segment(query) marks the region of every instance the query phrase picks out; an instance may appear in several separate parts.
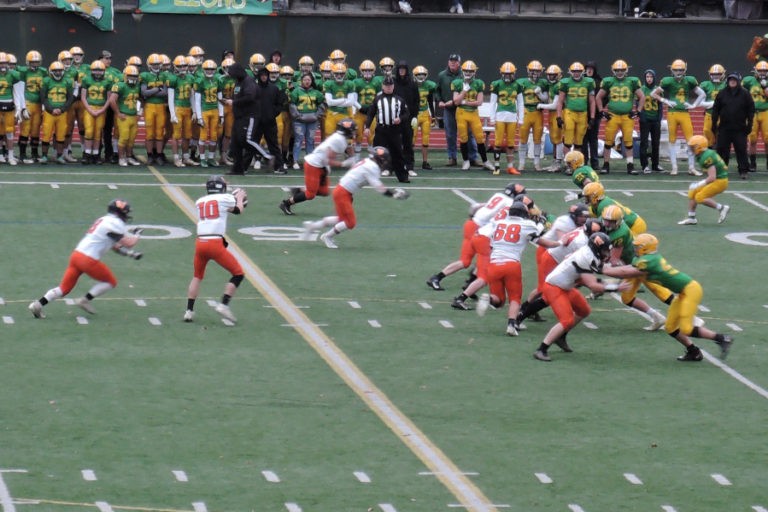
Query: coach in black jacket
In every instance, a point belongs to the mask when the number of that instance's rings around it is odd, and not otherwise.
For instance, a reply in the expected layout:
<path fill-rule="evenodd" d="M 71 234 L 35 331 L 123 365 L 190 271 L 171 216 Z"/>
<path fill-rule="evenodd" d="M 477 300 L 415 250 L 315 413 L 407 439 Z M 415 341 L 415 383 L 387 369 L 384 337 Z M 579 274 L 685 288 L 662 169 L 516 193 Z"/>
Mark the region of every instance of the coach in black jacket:
<path fill-rule="evenodd" d="M 402 98 L 408 109 L 410 116 L 401 123 L 403 152 L 404 162 L 409 174 L 415 176 L 414 167 L 413 128 L 412 120 L 417 118 L 419 110 L 420 97 L 417 84 L 415 83 L 411 74 L 409 66 L 405 60 L 401 60 L 397 66 L 394 78 L 395 84 L 394 93 Z"/>
<path fill-rule="evenodd" d="M 269 73 L 265 68 L 258 70 L 257 79 L 258 100 L 260 107 L 260 117 L 253 134 L 253 141 L 260 142 L 262 135 L 265 139 L 270 156 L 269 158 L 276 174 L 284 174 L 287 172 L 283 168 L 282 156 L 277 137 L 277 128 L 276 117 L 280 114 L 284 100 L 284 93 L 278 89 L 276 85 L 269 81 Z"/>
<path fill-rule="evenodd" d="M 742 179 L 746 179 L 749 168 L 747 149 L 747 135 L 751 132 L 755 110 L 754 102 L 750 94 L 741 84 L 741 77 L 739 73 L 732 72 L 727 75 L 727 85 L 717 95 L 714 101 L 712 113 L 712 130 L 717 135 L 716 150 L 727 165 L 730 155 L 730 147 L 733 146 L 737 161 L 739 174 Z"/>
<path fill-rule="evenodd" d="M 257 99 L 257 87 L 254 79 L 247 75 L 242 65 L 235 63 L 229 67 L 228 73 L 236 81 L 232 100 L 224 100 L 232 106 L 234 120 L 233 125 L 231 146 L 230 150 L 233 156 L 233 166 L 228 174 L 237 175 L 244 175 L 253 157 L 255 148 L 249 142 L 249 136 L 258 121 L 260 109 Z"/>

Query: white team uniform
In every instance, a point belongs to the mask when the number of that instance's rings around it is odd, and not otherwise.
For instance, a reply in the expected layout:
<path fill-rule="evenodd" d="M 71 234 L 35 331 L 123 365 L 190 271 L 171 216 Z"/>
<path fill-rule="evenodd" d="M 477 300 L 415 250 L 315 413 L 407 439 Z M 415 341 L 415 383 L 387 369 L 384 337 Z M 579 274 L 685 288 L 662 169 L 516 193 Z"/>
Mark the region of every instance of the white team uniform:
<path fill-rule="evenodd" d="M 79 252 L 96 260 L 100 260 L 109 249 L 123 237 L 126 231 L 126 225 L 124 221 L 114 214 L 108 214 L 96 220 L 88 232 L 78 244 L 74 251 Z"/>
<path fill-rule="evenodd" d="M 235 197 L 230 193 L 218 193 L 214 194 L 209 194 L 198 199 L 195 204 L 198 218 L 197 227 L 197 236 L 225 236 L 226 230 L 227 218 L 229 214 L 229 209 L 233 208 L 237 203 Z"/>
<path fill-rule="evenodd" d="M 540 237 L 544 227 L 528 219 L 517 217 L 511 217 L 497 218 L 503 216 L 499 215 L 489 224 L 490 228 L 491 248 L 490 263 L 502 263 L 510 261 L 520 261 L 524 250 L 529 243 Z M 519 226 L 519 229 L 509 229 L 513 226 Z M 479 231 L 487 231 L 485 227 Z"/>
<path fill-rule="evenodd" d="M 562 262 L 567 256 L 575 252 L 579 249 L 588 244 L 588 238 L 584 229 L 581 227 L 573 230 L 561 237 L 560 242 L 561 240 L 564 245 L 547 249 L 547 251 L 554 260 L 558 263 Z"/>
<path fill-rule="evenodd" d="M 558 232 L 563 233 L 567 233 L 572 231 L 577 228 L 577 226 L 569 214 L 565 214 L 556 218 L 549 229 L 542 237 L 542 239 L 553 241 L 559 240 Z"/>
<path fill-rule="evenodd" d="M 495 193 L 483 206 L 476 211 L 472 218 L 472 219 L 478 227 L 482 227 L 491 221 L 496 216 L 498 212 L 512 205 L 514 199 L 503 193 Z"/>
<path fill-rule="evenodd" d="M 317 146 L 311 154 L 306 155 L 304 161 L 310 165 L 317 168 L 324 168 L 329 165 L 329 150 L 337 154 L 343 154 L 347 148 L 348 144 L 346 137 L 343 134 L 335 132 Z"/>
<path fill-rule="evenodd" d="M 339 181 L 339 185 L 353 195 L 360 191 L 364 186 L 369 185 L 375 187 L 383 186 L 380 177 L 380 169 L 378 164 L 369 158 L 366 158 L 347 171 Z"/>
<path fill-rule="evenodd" d="M 546 282 L 565 290 L 573 289 L 580 278 L 581 274 L 588 273 L 599 273 L 602 269 L 602 263 L 589 246 L 584 246 L 569 256 L 556 267 L 546 278 Z"/>

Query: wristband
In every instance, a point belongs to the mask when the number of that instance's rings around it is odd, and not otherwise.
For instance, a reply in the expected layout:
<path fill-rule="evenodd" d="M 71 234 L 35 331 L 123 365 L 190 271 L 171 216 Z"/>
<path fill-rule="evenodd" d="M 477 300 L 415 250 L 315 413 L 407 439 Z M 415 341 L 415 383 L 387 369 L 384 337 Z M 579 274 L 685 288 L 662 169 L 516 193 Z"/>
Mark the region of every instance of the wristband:
<path fill-rule="evenodd" d="M 617 291 L 618 289 L 618 284 L 616 283 L 612 283 L 608 284 L 605 284 L 604 287 L 605 291 Z"/>

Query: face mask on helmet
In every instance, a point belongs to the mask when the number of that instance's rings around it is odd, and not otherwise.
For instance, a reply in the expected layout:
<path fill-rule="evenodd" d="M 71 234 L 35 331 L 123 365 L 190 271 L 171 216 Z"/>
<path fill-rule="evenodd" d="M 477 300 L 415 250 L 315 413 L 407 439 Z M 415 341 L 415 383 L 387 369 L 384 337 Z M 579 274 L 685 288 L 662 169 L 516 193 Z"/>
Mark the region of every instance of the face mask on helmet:
<path fill-rule="evenodd" d="M 113 199 L 108 205 L 108 212 L 117 216 L 124 221 L 128 221 L 132 219 L 130 215 L 131 209 L 130 205 L 127 201 L 120 199 Z"/>
<path fill-rule="evenodd" d="M 227 182 L 222 176 L 218 175 L 213 175 L 207 180 L 206 185 L 206 189 L 207 193 L 211 194 L 220 193 L 225 193 L 227 189 Z"/>
<path fill-rule="evenodd" d="M 475 70 L 465 69 L 467 70 L 462 70 L 462 74 L 464 79 L 464 81 L 470 81 L 474 79 L 476 72 Z"/>
<path fill-rule="evenodd" d="M 103 79 L 104 75 L 104 70 L 99 68 L 93 68 L 92 66 L 91 73 L 92 77 L 96 80 L 98 81 Z"/>
<path fill-rule="evenodd" d="M 341 83 L 345 81 L 346 76 L 346 72 L 336 71 L 332 73 L 334 81 L 338 82 L 336 83 Z"/>
<path fill-rule="evenodd" d="M 54 80 L 58 81 L 62 79 L 64 74 L 64 70 L 63 65 L 55 66 L 52 65 L 49 70 L 49 73 Z"/>
<path fill-rule="evenodd" d="M 158 73 L 161 69 L 162 62 L 159 56 L 155 55 L 151 55 L 147 60 L 148 68 L 152 73 Z"/>
<path fill-rule="evenodd" d="M 419 73 L 414 75 L 415 79 L 415 80 L 418 84 L 422 84 L 426 81 L 427 77 L 427 74 L 425 73 Z"/>
<path fill-rule="evenodd" d="M 571 68 L 569 71 L 569 75 L 570 74 L 572 79 L 576 81 L 580 81 L 583 77 L 584 71 L 582 68 Z"/>

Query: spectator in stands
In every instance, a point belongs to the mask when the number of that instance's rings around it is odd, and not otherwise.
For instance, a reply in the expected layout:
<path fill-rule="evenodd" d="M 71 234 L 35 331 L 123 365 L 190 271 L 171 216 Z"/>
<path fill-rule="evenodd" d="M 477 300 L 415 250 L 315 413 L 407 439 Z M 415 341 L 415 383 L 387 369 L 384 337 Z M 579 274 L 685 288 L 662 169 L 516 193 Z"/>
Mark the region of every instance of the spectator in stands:
<path fill-rule="evenodd" d="M 741 74 L 732 71 L 726 78 L 727 86 L 719 92 L 714 101 L 712 116 L 712 128 L 717 137 L 716 150 L 727 166 L 729 161 L 731 144 L 733 146 L 738 164 L 738 171 L 741 179 L 746 179 L 749 166 L 749 161 L 747 151 L 747 136 L 752 130 L 752 126 L 755 110 L 754 102 L 750 94 L 741 84 Z"/>
<path fill-rule="evenodd" d="M 641 165 L 644 174 L 649 174 L 653 171 L 661 172 L 663 170 L 659 166 L 659 157 L 660 137 L 662 114 L 662 110 L 658 101 L 649 95 L 656 88 L 656 72 L 652 69 L 644 70 L 642 90 L 645 95 L 645 101 L 639 116 L 640 138 L 639 148 Z M 648 165 L 648 141 L 649 135 L 651 142 L 651 166 Z"/>
<path fill-rule="evenodd" d="M 414 169 L 413 129 L 416 123 L 419 110 L 420 97 L 418 87 L 411 76 L 410 69 L 406 61 L 402 59 L 397 66 L 394 79 L 395 83 L 394 94 L 399 96 L 404 100 L 411 115 L 410 119 L 404 119 L 400 126 L 402 130 L 402 136 L 403 156 L 409 176 L 416 176 L 417 174 Z"/>
<path fill-rule="evenodd" d="M 450 14 L 451 13 L 463 14 L 464 13 L 462 4 L 461 4 L 460 0 L 452 0 L 452 4 L 449 10 Z"/>
<path fill-rule="evenodd" d="M 436 96 L 438 107 L 443 109 L 443 123 L 445 131 L 446 147 L 448 158 L 447 167 L 455 167 L 457 164 L 457 129 L 455 113 L 456 113 L 456 107 L 453 102 L 453 93 L 451 89 L 451 85 L 454 80 L 462 77 L 460 68 L 461 62 L 461 57 L 456 53 L 452 53 L 449 57 L 447 67 L 438 74 Z M 478 158 L 476 141 L 470 133 L 469 146 L 469 154 L 471 162 L 477 162 Z"/>
<path fill-rule="evenodd" d="M 585 134 L 581 150 L 585 158 L 585 162 L 589 164 L 593 169 L 599 169 L 598 136 L 600 125 L 600 114 L 596 113 L 595 117 L 588 119 L 588 128 Z M 595 87 L 599 88 L 602 81 L 597 69 L 597 65 L 595 61 L 588 61 L 585 66 L 585 76 L 593 79 L 595 83 Z M 588 115 L 592 113 L 588 108 Z"/>

